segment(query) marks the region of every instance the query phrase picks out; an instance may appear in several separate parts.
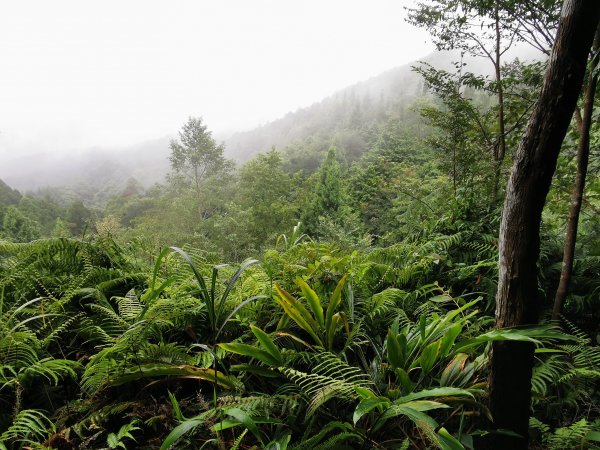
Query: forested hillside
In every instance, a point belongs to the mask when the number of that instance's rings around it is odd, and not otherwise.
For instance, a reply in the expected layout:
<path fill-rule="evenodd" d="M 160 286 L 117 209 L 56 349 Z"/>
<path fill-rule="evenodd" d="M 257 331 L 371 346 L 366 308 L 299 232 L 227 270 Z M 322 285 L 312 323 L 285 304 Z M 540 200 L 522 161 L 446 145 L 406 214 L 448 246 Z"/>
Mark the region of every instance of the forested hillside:
<path fill-rule="evenodd" d="M 410 65 L 393 69 L 374 78 L 344 89 L 313 105 L 288 114 L 284 117 L 253 130 L 235 134 L 226 140 L 226 154 L 235 159 L 245 161 L 272 147 L 282 149 L 290 147 L 289 153 L 306 153 L 309 148 L 316 153 L 302 156 L 307 162 L 319 158 L 331 144 L 343 148 L 348 158 L 355 159 L 361 155 L 367 146 L 359 131 L 383 123 L 387 115 L 393 111 L 400 115 L 404 123 L 414 120 L 418 113 L 411 108 L 415 100 L 423 95 L 426 91 L 422 78 L 413 72 Z M 447 55 L 439 53 L 435 59 L 442 63 Z M 300 158 L 300 154 L 293 157 Z"/>
<path fill-rule="evenodd" d="M 600 51 L 600 5 L 594 0 L 565 1 L 553 0 L 483 2 L 428 0 L 409 10 L 408 21 L 429 31 L 441 54 L 418 64 L 398 68 L 341 91 L 322 101 L 220 144 L 203 118 L 190 116 L 170 141 L 156 141 L 142 160 L 143 147 L 113 165 L 95 164 L 82 177 L 83 184 L 29 193 L 0 184 L 0 449 L 377 449 L 600 449 L 600 168 L 597 78 Z M 516 42 L 540 52 L 536 60 L 521 60 L 508 56 Z M 165 166 L 151 164 L 164 151 Z"/>

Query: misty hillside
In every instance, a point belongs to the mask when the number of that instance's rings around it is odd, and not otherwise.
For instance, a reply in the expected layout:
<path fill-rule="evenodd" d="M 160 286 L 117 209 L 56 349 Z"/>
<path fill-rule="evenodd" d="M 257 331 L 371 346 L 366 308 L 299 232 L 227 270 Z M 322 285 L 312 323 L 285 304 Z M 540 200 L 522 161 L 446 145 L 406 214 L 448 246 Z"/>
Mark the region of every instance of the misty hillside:
<path fill-rule="evenodd" d="M 281 118 L 252 130 L 236 133 L 225 140 L 227 157 L 243 162 L 262 152 L 269 151 L 273 146 L 284 150 L 289 170 L 314 170 L 328 147 L 334 144 L 346 160 L 355 160 L 367 149 L 364 140 L 365 130 L 384 123 L 392 115 L 398 120 L 419 122 L 412 102 L 424 92 L 423 80 L 411 68 L 414 63 L 392 69 L 370 79 L 345 88 L 310 106 L 290 113 Z M 75 152 L 68 156 L 48 154 L 17 156 L 7 161 L 0 170 L 0 178 L 9 185 L 22 191 L 49 190 L 57 197 L 82 197 L 85 203 L 100 205 L 107 198 L 123 189 L 130 178 L 134 178 L 146 188 L 157 182 L 161 182 L 169 169 L 169 136 L 127 147 L 112 149 L 91 149 Z M 439 67 L 448 68 L 457 55 L 450 53 L 434 53 L 423 60 Z"/>
<path fill-rule="evenodd" d="M 373 144 L 372 140 L 382 127 L 400 123 L 406 129 L 413 129 L 419 136 L 424 125 L 419 112 L 419 101 L 428 91 L 421 76 L 412 69 L 421 62 L 452 72 L 455 63 L 461 59 L 457 52 L 435 52 L 417 61 L 394 68 L 369 79 L 340 90 L 319 102 L 286 115 L 281 118 L 248 131 L 236 133 L 226 140 L 226 156 L 242 162 L 274 147 L 283 151 L 286 169 L 293 172 L 299 170 L 310 173 L 316 170 L 328 149 L 333 146 L 338 150 L 339 157 L 347 163 L 357 160 Z M 471 72 L 485 75 L 489 70 L 485 61 L 474 58 L 465 58 Z"/>
<path fill-rule="evenodd" d="M 88 184 L 92 187 L 99 187 L 107 184 L 124 182 L 131 177 L 135 177 L 143 186 L 149 186 L 160 180 L 168 167 L 169 143 L 169 137 L 164 137 L 158 139 L 122 148 L 110 149 L 94 148 L 68 154 L 61 153 L 57 155 L 50 153 L 33 154 L 15 157 L 6 161 L 0 171 L 0 178 L 10 185 L 21 190 L 32 190 L 49 186 L 70 186 L 82 183 Z"/>
<path fill-rule="evenodd" d="M 250 159 L 258 153 L 263 152 L 274 146 L 281 148 L 308 137 L 326 134 L 332 135 L 337 129 L 359 127 L 365 124 L 365 118 L 369 122 L 377 122 L 392 105 L 402 102 L 408 103 L 422 92 L 423 84 L 419 76 L 413 72 L 409 66 L 403 66 L 388 71 L 370 79 L 341 90 L 317 103 L 290 113 L 281 118 L 252 130 L 233 134 L 226 142 L 227 153 L 229 157 L 243 161 Z"/>
<path fill-rule="evenodd" d="M 244 161 L 250 159 L 258 153 L 266 151 L 274 146 L 282 150 L 291 145 L 315 145 L 314 139 L 319 139 L 322 153 L 331 145 L 340 146 L 345 154 L 353 159 L 364 151 L 359 136 L 347 136 L 350 129 L 357 132 L 366 128 L 383 123 L 391 113 L 398 119 L 407 120 L 416 116 L 412 108 L 413 102 L 424 93 L 424 84 L 421 77 L 411 69 L 419 62 L 414 62 L 387 71 L 369 79 L 345 88 L 310 106 L 290 113 L 283 117 L 252 130 L 236 133 L 226 140 L 226 154 L 233 159 Z M 451 52 L 436 52 L 421 60 L 437 67 L 448 69 L 458 56 Z M 296 149 L 288 148 L 288 157 L 298 157 Z"/>

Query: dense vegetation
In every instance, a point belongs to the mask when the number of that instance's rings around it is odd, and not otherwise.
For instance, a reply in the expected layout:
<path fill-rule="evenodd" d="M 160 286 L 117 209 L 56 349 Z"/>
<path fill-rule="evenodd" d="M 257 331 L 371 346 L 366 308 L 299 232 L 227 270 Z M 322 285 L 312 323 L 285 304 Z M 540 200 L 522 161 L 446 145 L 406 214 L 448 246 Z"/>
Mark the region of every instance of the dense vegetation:
<path fill-rule="evenodd" d="M 503 61 L 506 47 L 516 40 L 533 43 L 548 54 L 557 28 L 559 1 L 533 1 L 527 14 L 516 1 L 462 2 L 462 17 L 444 1 L 430 1 L 411 12 L 411 22 L 431 28 L 440 49 L 456 48 L 475 57 L 484 54 L 492 64 L 492 78 L 472 72 L 460 61 L 451 72 L 423 63 L 414 69 L 420 93 L 397 102 L 352 97 L 324 104 L 324 125 L 298 117 L 283 151 L 273 148 L 236 167 L 199 118 L 190 118 L 170 145 L 170 172 L 149 190 L 131 178 L 122 192 L 101 203 L 45 193 L 23 195 L 0 182 L 0 448 L 77 449 L 116 448 L 230 448 L 307 449 L 428 448 L 457 449 L 487 448 L 490 437 L 515 435 L 493 425 L 488 384 L 492 345 L 517 342 L 534 347 L 528 432 L 530 448 L 600 448 L 600 246 L 598 146 L 600 130 L 595 112 L 599 38 L 594 46 L 578 108 L 562 146 L 543 212 L 533 300 L 540 318 L 536 326 L 497 326 L 499 227 L 511 160 L 519 160 L 527 121 L 540 94 L 548 62 Z M 574 255 L 566 299 L 551 316 L 562 274 L 576 195 L 584 156 L 590 162 L 575 227 Z M 485 39 L 464 26 L 475 18 L 491 25 Z M 589 154 L 581 151 L 587 139 Z"/>

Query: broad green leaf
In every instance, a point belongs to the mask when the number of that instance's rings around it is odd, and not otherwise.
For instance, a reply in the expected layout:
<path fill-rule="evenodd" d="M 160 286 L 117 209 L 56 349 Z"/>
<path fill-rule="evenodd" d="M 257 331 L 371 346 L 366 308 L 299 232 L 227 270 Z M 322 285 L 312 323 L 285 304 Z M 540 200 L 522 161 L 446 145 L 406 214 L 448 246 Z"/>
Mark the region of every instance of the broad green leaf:
<path fill-rule="evenodd" d="M 443 341 L 439 340 L 432 343 L 425 347 L 422 352 L 418 360 L 422 370 L 423 375 L 427 375 L 438 361 L 438 358 L 440 354 L 440 350 L 442 342 Z"/>
<path fill-rule="evenodd" d="M 460 442 L 460 441 L 450 434 L 446 429 L 442 427 L 438 431 L 438 439 L 439 443 L 442 450 L 465 450 L 464 446 Z"/>
<path fill-rule="evenodd" d="M 472 301 L 467 303 L 460 307 L 447 313 L 444 317 L 444 322 L 453 322 L 456 317 L 461 314 L 465 311 L 469 309 L 480 301 L 482 297 L 478 297 L 478 298 Z M 469 318 L 477 314 L 477 310 L 474 310 L 460 320 L 464 320 Z"/>
<path fill-rule="evenodd" d="M 429 299 L 428 301 L 436 303 L 446 303 L 452 300 L 452 297 L 451 297 L 446 294 L 442 294 L 444 295 L 437 295 L 430 298 Z"/>
<path fill-rule="evenodd" d="M 397 404 L 402 404 L 411 401 L 424 398 L 451 397 L 465 397 L 474 398 L 473 393 L 467 390 L 451 387 L 444 387 L 440 388 L 435 388 L 427 390 L 418 391 L 397 399 L 392 403 Z"/>
<path fill-rule="evenodd" d="M 287 337 L 303 345 L 308 348 L 312 348 L 314 347 L 307 342 L 292 334 L 285 332 L 278 331 L 276 334 L 278 336 Z M 289 316 L 285 315 L 287 316 L 282 316 L 289 319 Z"/>
<path fill-rule="evenodd" d="M 276 330 L 278 331 L 284 329 L 286 329 L 289 324 L 290 318 L 287 314 L 282 314 L 277 324 Z"/>
<path fill-rule="evenodd" d="M 312 311 L 317 322 L 321 328 L 325 328 L 325 325 L 323 309 L 321 302 L 318 296 L 314 290 L 301 278 L 297 278 L 296 283 L 301 289 L 304 296 L 309 306 Z"/>
<path fill-rule="evenodd" d="M 385 408 L 389 407 L 390 403 L 389 399 L 382 397 L 377 397 L 373 398 L 368 398 L 361 401 L 357 406 L 353 414 L 353 423 L 356 425 L 360 418 L 374 409 L 379 407 L 383 407 Z"/>
<path fill-rule="evenodd" d="M 281 366 L 281 361 L 274 357 L 268 352 L 257 347 L 241 343 L 222 343 L 218 346 L 229 352 L 251 357 L 257 359 L 262 362 L 269 365 L 274 366 Z"/>
<path fill-rule="evenodd" d="M 410 392 L 413 388 L 414 385 L 407 372 L 402 368 L 396 368 L 395 371 L 397 378 L 398 383 L 399 383 L 402 388 L 403 392 Z"/>
<path fill-rule="evenodd" d="M 383 427 L 389 419 L 400 416 L 404 416 L 413 421 L 418 428 L 423 431 L 429 436 L 435 435 L 435 430 L 438 425 L 434 419 L 425 413 L 412 408 L 401 405 L 391 405 L 380 417 L 376 425 L 373 429 L 376 431 Z"/>
<path fill-rule="evenodd" d="M 529 327 L 511 328 L 495 329 L 471 339 L 459 342 L 454 347 L 453 352 L 456 353 L 460 351 L 462 352 L 466 349 L 486 343 L 496 341 L 511 341 L 530 342 L 536 345 L 541 345 L 541 341 L 550 339 L 563 340 L 573 340 L 573 337 L 562 332 L 554 326 L 538 326 L 536 327 Z"/>
<path fill-rule="evenodd" d="M 591 431 L 585 436 L 586 440 L 596 442 L 600 442 L 600 431 Z"/>
<path fill-rule="evenodd" d="M 443 357 L 447 356 L 455 342 L 456 338 L 458 337 L 462 330 L 462 324 L 458 323 L 447 329 L 447 330 L 442 339 L 440 351 L 441 356 Z"/>
<path fill-rule="evenodd" d="M 422 343 L 423 342 L 425 342 L 426 336 L 426 317 L 425 315 L 421 315 L 419 319 L 419 329 Z"/>
<path fill-rule="evenodd" d="M 375 398 L 376 397 L 375 393 L 371 390 L 370 389 L 358 386 L 353 387 L 361 399 Z"/>
<path fill-rule="evenodd" d="M 470 365 L 470 371 L 465 371 L 465 369 L 468 365 L 468 360 L 469 356 L 463 353 L 459 353 L 453 358 L 443 371 L 440 378 L 440 386 L 446 386 L 451 385 L 458 381 L 461 377 L 462 378 L 470 379 L 473 373 L 473 369 Z"/>
<path fill-rule="evenodd" d="M 418 411 L 424 412 L 429 410 L 442 409 L 450 408 L 450 406 L 443 403 L 438 402 L 429 400 L 414 400 L 402 404 L 403 407 L 408 407 Z"/>
<path fill-rule="evenodd" d="M 405 334 L 395 335 L 390 328 L 387 337 L 387 348 L 388 360 L 393 368 L 404 368 L 406 363 L 406 338 Z"/>
<path fill-rule="evenodd" d="M 210 428 L 214 431 L 221 431 L 232 428 L 244 425 L 243 423 L 238 420 L 234 418 L 235 419 L 225 419 L 217 423 Z M 280 422 L 275 419 L 270 419 L 262 417 L 251 418 L 255 424 L 279 424 Z"/>
<path fill-rule="evenodd" d="M 175 427 L 167 436 L 161 445 L 160 450 L 167 450 L 174 446 L 181 437 L 189 432 L 195 428 L 205 423 L 205 419 L 189 419 Z"/>
<path fill-rule="evenodd" d="M 344 275 L 340 280 L 337 285 L 329 301 L 326 314 L 325 323 L 326 328 L 329 329 L 332 319 L 338 307 L 341 302 L 342 291 L 346 283 L 347 275 Z"/>
<path fill-rule="evenodd" d="M 341 320 L 341 317 L 339 313 L 336 313 L 332 318 L 326 333 L 327 343 L 327 349 L 331 351 L 333 346 L 333 342 L 335 335 L 336 331 Z"/>
<path fill-rule="evenodd" d="M 317 334 L 318 326 L 306 308 L 288 293 L 277 285 L 274 286 L 278 295 L 276 299 L 289 317 L 293 320 L 313 338 L 317 344 L 323 346 L 323 343 L 321 339 Z"/>
<path fill-rule="evenodd" d="M 214 383 L 231 390 L 234 386 L 233 381 L 221 372 L 208 368 L 199 368 L 187 365 L 176 365 L 149 363 L 133 367 L 124 371 L 110 380 L 109 384 L 113 386 L 117 386 L 145 378 L 171 376 L 200 379 Z"/>
<path fill-rule="evenodd" d="M 264 437 L 258 428 L 252 417 L 242 410 L 238 408 L 232 408 L 224 410 L 226 414 L 234 418 L 244 425 L 256 438 L 260 442 L 264 445 Z"/>
<path fill-rule="evenodd" d="M 283 361 L 282 360 L 282 356 L 280 351 L 273 341 L 269 335 L 259 328 L 251 325 L 251 329 L 253 333 L 259 341 L 265 350 L 277 361 L 277 365 L 281 365 Z"/>

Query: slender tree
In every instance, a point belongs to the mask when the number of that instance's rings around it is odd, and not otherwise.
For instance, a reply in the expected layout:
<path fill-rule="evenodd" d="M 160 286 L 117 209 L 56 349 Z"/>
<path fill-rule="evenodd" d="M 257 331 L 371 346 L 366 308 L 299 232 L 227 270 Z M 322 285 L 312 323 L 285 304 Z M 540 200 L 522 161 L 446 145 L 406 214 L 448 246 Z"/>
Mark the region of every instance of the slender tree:
<path fill-rule="evenodd" d="M 499 240 L 499 275 L 496 305 L 496 326 L 502 328 L 536 323 L 538 310 L 537 260 L 539 256 L 541 215 L 555 169 L 559 152 L 573 114 L 583 81 L 589 52 L 600 15 L 600 3 L 596 0 L 565 0 L 555 42 L 539 99 L 533 111 L 524 135 L 517 150 L 505 197 Z M 531 402 L 531 380 L 534 352 L 532 345 L 526 343 L 497 342 L 493 344 L 490 366 L 490 407 L 496 428 L 508 430 L 521 437 L 498 433 L 490 444 L 492 449 L 527 449 L 528 424 Z"/>
<path fill-rule="evenodd" d="M 508 20 L 508 15 L 500 0 L 428 0 L 424 2 L 419 2 L 416 8 L 409 10 L 409 22 L 417 26 L 428 28 L 433 37 L 436 47 L 440 50 L 449 50 L 458 49 L 472 56 L 482 57 L 491 62 L 494 72 L 494 81 L 493 88 L 498 102 L 497 119 L 498 130 L 492 148 L 491 154 L 494 165 L 493 192 L 493 198 L 497 198 L 502 166 L 506 153 L 506 136 L 507 132 L 506 121 L 504 91 L 502 73 L 503 58 L 518 36 L 515 30 L 504 25 Z"/>
<path fill-rule="evenodd" d="M 596 68 L 600 60 L 600 26 L 596 32 L 593 48 L 593 54 L 589 71 L 589 76 L 585 94 L 584 105 L 579 132 L 579 137 L 577 153 L 577 167 L 574 186 L 571 198 L 563 254 L 563 259 L 560 279 L 555 298 L 552 317 L 555 320 L 559 319 L 566 299 L 572 274 L 579 219 L 586 180 L 590 148 L 590 134 L 596 89 L 598 80 L 598 72 Z"/>

